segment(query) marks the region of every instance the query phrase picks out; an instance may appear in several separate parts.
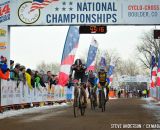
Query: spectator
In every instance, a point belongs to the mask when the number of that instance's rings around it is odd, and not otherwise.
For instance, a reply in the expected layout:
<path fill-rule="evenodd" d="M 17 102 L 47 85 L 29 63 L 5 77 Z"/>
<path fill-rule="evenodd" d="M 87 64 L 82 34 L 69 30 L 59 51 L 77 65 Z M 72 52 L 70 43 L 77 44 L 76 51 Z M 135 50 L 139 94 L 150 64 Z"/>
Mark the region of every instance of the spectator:
<path fill-rule="evenodd" d="M 50 89 L 53 84 L 56 85 L 56 83 L 55 76 L 57 75 L 52 75 L 51 71 L 49 71 L 47 72 L 48 80 L 48 84 L 50 87 Z"/>
<path fill-rule="evenodd" d="M 48 77 L 46 73 L 45 75 L 43 71 L 40 71 L 40 73 L 42 80 L 44 83 L 48 83 Z"/>
<path fill-rule="evenodd" d="M 40 87 L 41 83 L 40 85 L 41 79 L 39 75 L 38 71 L 35 71 L 34 77 L 35 87 L 40 91 L 41 91 L 40 88 Z"/>
<path fill-rule="evenodd" d="M 14 66 L 14 61 L 12 60 L 10 60 L 10 70 L 13 70 Z"/>
<path fill-rule="evenodd" d="M 11 72 L 13 72 L 10 78 L 12 79 L 10 80 L 19 80 L 19 76 L 20 64 L 18 62 L 15 66 L 14 70 Z"/>
<path fill-rule="evenodd" d="M 1 58 L 0 67 L 3 73 L 5 74 L 6 73 L 8 68 L 7 63 L 7 59 L 5 57 L 1 56 Z"/>
<path fill-rule="evenodd" d="M 9 70 L 7 64 L 7 59 L 5 57 L 1 56 L 0 67 L 0 78 L 3 79 L 8 80 L 9 78 Z"/>
<path fill-rule="evenodd" d="M 147 89 L 143 90 L 143 95 L 146 99 L 147 97 Z"/>
<path fill-rule="evenodd" d="M 149 90 L 147 89 L 146 88 L 147 92 L 147 97 L 149 97 Z"/>
<path fill-rule="evenodd" d="M 44 78 L 43 75 L 45 74 L 39 73 L 40 80 L 40 84 L 42 87 L 46 87 Z"/>
<path fill-rule="evenodd" d="M 10 77 L 14 77 L 13 76 L 14 71 L 13 73 L 14 70 L 14 61 L 12 60 L 10 60 Z"/>
<path fill-rule="evenodd" d="M 142 92 L 143 91 L 139 90 L 139 95 L 140 99 L 142 96 Z"/>
<path fill-rule="evenodd" d="M 58 84 L 58 80 L 59 80 L 57 75 L 53 75 L 53 78 L 55 83 L 53 84 L 57 85 Z"/>
<path fill-rule="evenodd" d="M 33 70 L 32 69 L 30 74 L 31 76 L 31 84 L 34 89 L 35 87 L 35 71 Z"/>
<path fill-rule="evenodd" d="M 27 69 L 26 74 L 25 72 L 26 77 L 26 81 L 29 88 L 32 89 L 33 89 L 31 82 L 31 77 L 32 73 L 31 69 Z"/>
<path fill-rule="evenodd" d="M 22 80 L 23 84 L 24 86 L 26 83 L 26 73 L 25 75 L 26 71 L 26 68 L 23 66 L 20 67 L 19 78 L 21 82 Z"/>
<path fill-rule="evenodd" d="M 119 89 L 118 94 L 118 98 L 122 97 L 121 96 L 121 91 Z"/>

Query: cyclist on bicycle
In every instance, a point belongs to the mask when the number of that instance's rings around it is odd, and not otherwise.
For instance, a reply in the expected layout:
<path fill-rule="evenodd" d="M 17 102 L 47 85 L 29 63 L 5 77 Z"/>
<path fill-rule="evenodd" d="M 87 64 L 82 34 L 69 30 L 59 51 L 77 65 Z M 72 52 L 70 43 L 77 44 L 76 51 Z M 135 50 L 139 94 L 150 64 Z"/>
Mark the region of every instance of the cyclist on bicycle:
<path fill-rule="evenodd" d="M 93 92 L 95 93 L 93 93 L 96 100 L 95 101 L 95 105 L 97 105 L 97 101 L 96 88 L 96 77 L 95 73 L 91 70 L 89 70 L 88 73 L 88 80 L 87 84 L 89 95 L 89 99 L 91 96 L 91 89 L 93 89 Z"/>
<path fill-rule="evenodd" d="M 108 95 L 109 91 L 108 82 L 106 81 L 107 77 L 107 72 L 106 72 L 104 67 L 101 67 L 99 72 L 98 73 L 98 80 L 99 78 L 98 88 L 101 90 L 105 88 L 106 88 L 106 101 L 108 101 Z M 99 98 L 100 96 L 100 95 L 102 91 L 99 91 Z M 101 107 L 101 104 L 99 104 L 99 107 Z M 99 99 L 100 101 L 100 98 Z"/>
<path fill-rule="evenodd" d="M 90 88 L 93 88 L 95 85 L 95 77 L 96 79 L 94 72 L 91 70 L 88 71 L 87 79 L 87 83 L 89 95 L 89 99 L 90 97 Z"/>
<path fill-rule="evenodd" d="M 71 66 L 71 69 L 70 76 L 69 76 L 71 80 L 73 74 L 73 80 L 77 80 L 82 82 L 80 83 L 85 83 L 86 79 L 85 75 L 86 67 L 84 64 L 83 65 L 81 59 L 76 59 L 75 63 Z M 82 86 L 82 93 L 84 93 L 84 98 L 85 96 L 84 102 L 86 107 L 87 102 L 87 98 L 85 90 L 85 86 L 84 85 L 80 85 Z M 79 90 L 77 89 L 79 88 L 75 87 L 75 93 Z M 75 96 L 77 100 L 77 95 L 75 95 Z"/>

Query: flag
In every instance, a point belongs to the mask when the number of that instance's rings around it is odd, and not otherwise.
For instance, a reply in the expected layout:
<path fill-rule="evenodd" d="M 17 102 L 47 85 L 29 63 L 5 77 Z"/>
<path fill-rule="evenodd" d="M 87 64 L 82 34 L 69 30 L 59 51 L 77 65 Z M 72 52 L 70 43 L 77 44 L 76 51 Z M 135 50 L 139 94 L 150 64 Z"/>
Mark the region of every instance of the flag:
<path fill-rule="evenodd" d="M 112 75 L 115 67 L 115 64 L 112 59 L 111 62 L 109 66 L 108 74 L 107 74 L 109 78 L 111 75 Z"/>
<path fill-rule="evenodd" d="M 68 33 L 66 39 L 64 47 L 61 61 L 61 65 L 59 75 L 59 80 L 58 84 L 64 86 L 67 84 L 69 77 L 70 69 L 72 64 L 73 64 L 77 48 L 78 48 L 79 38 L 80 34 L 79 36 L 79 29 L 77 27 L 73 26 L 69 27 Z"/>
<path fill-rule="evenodd" d="M 107 63 L 106 65 L 106 58 L 105 60 L 106 54 L 107 53 L 103 52 L 101 58 L 99 65 L 100 66 L 106 67 Z"/>
<path fill-rule="evenodd" d="M 155 87 L 156 83 L 157 75 L 157 64 L 155 64 L 152 71 L 151 80 L 151 87 Z"/>
<path fill-rule="evenodd" d="M 109 78 L 110 83 L 109 81 L 110 85 L 111 84 L 113 80 L 113 76 L 112 74 Z"/>
<path fill-rule="evenodd" d="M 110 83 L 111 84 L 113 80 L 113 73 L 115 66 L 115 64 L 113 60 L 111 60 L 109 67 L 109 69 L 107 75 L 109 77 Z"/>
<path fill-rule="evenodd" d="M 151 64 L 151 72 L 155 64 L 156 63 L 154 54 L 152 52 Z"/>
<path fill-rule="evenodd" d="M 159 55 L 158 62 L 158 66 L 157 79 L 157 86 L 160 87 L 160 52 Z"/>
<path fill-rule="evenodd" d="M 96 54 L 98 49 L 98 45 L 96 40 L 93 38 L 92 41 L 91 45 L 90 45 L 88 53 L 87 62 L 86 67 L 87 65 L 87 70 L 90 70 L 94 71 L 95 69 L 95 62 Z"/>
<path fill-rule="evenodd" d="M 157 66 L 154 54 L 152 52 L 151 65 L 151 87 L 155 87 L 156 83 L 157 75 Z"/>
<path fill-rule="evenodd" d="M 41 9 L 45 7 L 53 2 L 59 1 L 57 0 L 33 0 L 32 5 L 30 11 L 33 11 L 37 9 Z"/>

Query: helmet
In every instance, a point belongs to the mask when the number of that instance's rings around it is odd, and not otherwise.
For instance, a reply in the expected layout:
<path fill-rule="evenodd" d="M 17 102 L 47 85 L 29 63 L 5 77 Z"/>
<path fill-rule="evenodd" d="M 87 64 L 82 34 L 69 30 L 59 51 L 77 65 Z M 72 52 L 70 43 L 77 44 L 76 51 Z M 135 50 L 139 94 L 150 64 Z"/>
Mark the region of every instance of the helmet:
<path fill-rule="evenodd" d="M 76 59 L 75 64 L 78 65 L 82 65 L 82 63 L 81 59 Z"/>
<path fill-rule="evenodd" d="M 100 69 L 100 71 L 105 71 L 105 67 L 103 66 L 101 66 Z"/>

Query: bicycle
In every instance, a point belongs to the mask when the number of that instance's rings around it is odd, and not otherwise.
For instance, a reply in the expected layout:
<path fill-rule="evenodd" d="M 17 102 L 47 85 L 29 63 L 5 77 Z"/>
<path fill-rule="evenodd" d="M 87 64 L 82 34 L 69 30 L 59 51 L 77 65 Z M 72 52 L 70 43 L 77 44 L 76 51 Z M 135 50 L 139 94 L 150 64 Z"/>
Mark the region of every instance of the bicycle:
<path fill-rule="evenodd" d="M 90 97 L 91 109 L 94 110 L 95 110 L 96 106 L 97 106 L 96 101 L 96 95 L 95 88 L 93 86 L 90 91 Z"/>
<path fill-rule="evenodd" d="M 76 86 L 74 92 L 75 90 L 74 98 L 73 109 L 74 113 L 74 117 L 77 117 L 80 109 L 80 113 L 82 117 L 83 115 L 84 117 L 85 111 L 86 106 L 83 104 L 85 104 L 84 100 L 86 99 L 84 99 L 85 97 L 82 89 L 84 88 L 82 88 L 83 84 L 79 85 Z"/>
<path fill-rule="evenodd" d="M 104 91 L 104 87 L 101 87 L 103 88 L 99 90 L 99 103 L 101 107 L 103 113 L 105 111 L 106 103 L 105 95 Z"/>

